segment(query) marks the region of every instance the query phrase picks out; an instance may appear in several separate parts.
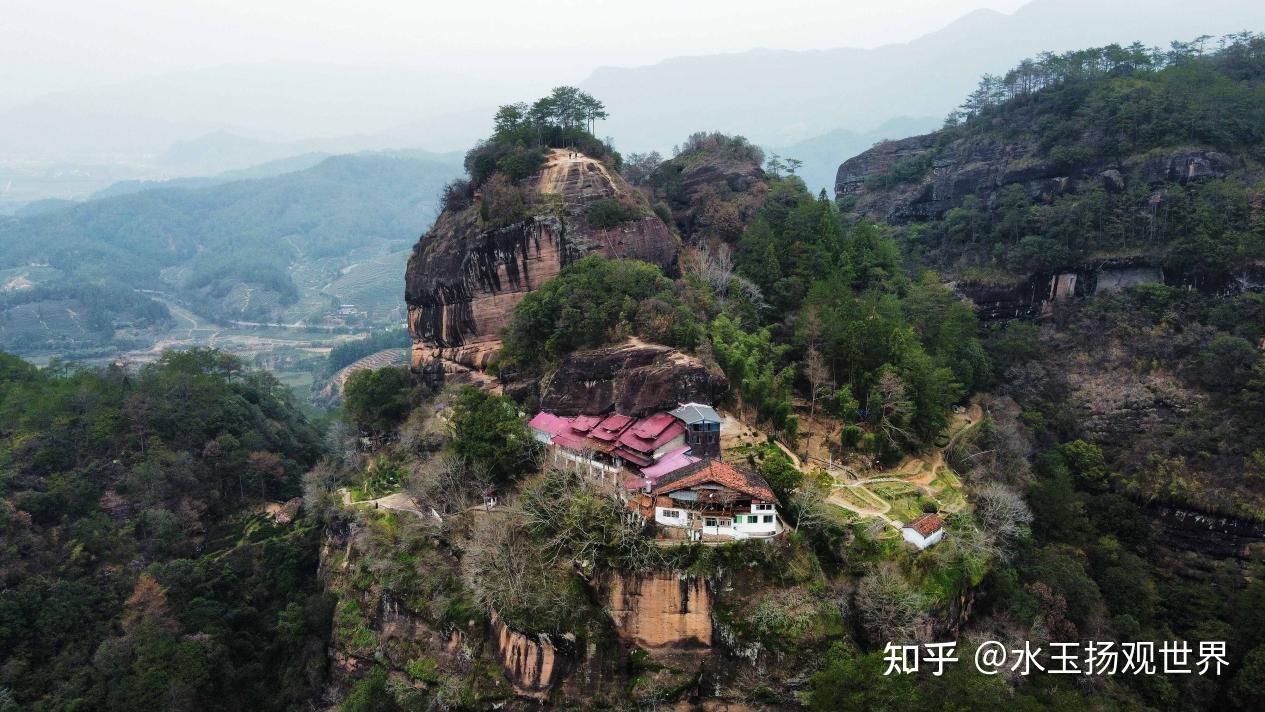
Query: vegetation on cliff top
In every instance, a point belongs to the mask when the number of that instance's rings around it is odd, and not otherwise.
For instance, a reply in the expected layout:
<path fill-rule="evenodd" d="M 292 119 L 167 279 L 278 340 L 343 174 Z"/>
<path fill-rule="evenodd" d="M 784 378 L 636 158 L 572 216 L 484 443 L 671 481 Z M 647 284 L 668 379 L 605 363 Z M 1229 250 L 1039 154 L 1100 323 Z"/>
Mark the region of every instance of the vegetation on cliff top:
<path fill-rule="evenodd" d="M 696 316 L 676 294 L 676 287 L 656 266 L 632 260 L 609 260 L 593 254 L 564 268 L 558 276 L 527 295 L 515 308 L 511 321 L 505 330 L 503 344 L 498 359 L 502 367 L 512 365 L 527 369 L 533 369 L 582 348 L 593 348 L 616 342 L 629 335 L 635 335 L 657 343 L 692 348 L 699 342 L 701 328 Z"/>
<path fill-rule="evenodd" d="M 549 148 L 575 149 L 595 159 L 609 161 L 614 168 L 619 167 L 620 157 L 610 144 L 597 138 L 592 132 L 596 121 L 608 117 L 604 104 L 587 93 L 570 86 L 558 86 L 548 95 L 528 104 L 523 102 L 501 106 L 493 117 L 493 133 L 491 137 L 476 144 L 466 155 L 464 164 L 469 178 L 452 181 L 444 190 L 443 203 L 446 209 L 460 209 L 470 204 L 476 191 L 485 185 L 498 172 L 512 182 L 534 175 L 544 165 Z"/>
<path fill-rule="evenodd" d="M 1265 230 L 1257 207 L 1265 190 L 1258 171 L 1265 153 L 1265 36 L 1246 33 L 1223 38 L 1216 49 L 1209 49 L 1209 38 L 1175 45 L 1169 50 L 1117 45 L 1029 59 L 1003 76 L 987 76 L 938 136 L 936 149 L 900 160 L 889 172 L 868 177 L 866 190 L 885 190 L 907 181 L 921 181 L 934 156 L 987 141 L 1031 150 L 1029 161 L 1041 161 L 1073 178 L 1068 191 L 1025 186 L 1023 164 L 1004 166 L 1014 177 L 986 203 L 969 194 L 941 219 L 913 225 L 905 231 L 909 248 L 919 259 L 964 271 L 989 269 L 1021 274 L 1070 267 L 1094 255 L 1147 254 L 1193 283 L 1223 282 L 1235 266 L 1265 256 Z M 1147 167 L 1176 151 L 1215 149 L 1246 170 L 1218 164 L 1205 176 L 1168 175 L 1169 166 Z M 1091 167 L 1095 175 L 1080 175 Z"/>

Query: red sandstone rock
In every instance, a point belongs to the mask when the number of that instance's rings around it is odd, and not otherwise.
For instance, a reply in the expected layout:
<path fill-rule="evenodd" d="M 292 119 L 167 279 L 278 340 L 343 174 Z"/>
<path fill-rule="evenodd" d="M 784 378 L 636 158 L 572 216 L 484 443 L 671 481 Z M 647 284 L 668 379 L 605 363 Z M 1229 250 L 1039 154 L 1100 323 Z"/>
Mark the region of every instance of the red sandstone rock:
<path fill-rule="evenodd" d="M 411 362 L 414 369 L 483 370 L 500 346 L 499 331 L 508 323 L 514 307 L 525 296 L 579 257 L 594 252 L 608 257 L 640 259 L 657 265 L 670 275 L 675 272 L 679 241 L 659 218 L 651 214 L 642 197 L 599 162 L 586 157 L 570 159 L 566 151 L 555 151 L 541 173 L 518 184 L 522 193 L 536 200 L 531 218 L 493 229 L 483 228 L 478 204 L 456 211 L 445 211 L 414 249 L 406 273 L 406 298 L 409 328 L 414 342 Z M 608 229 L 592 229 L 586 222 L 587 207 L 594 201 L 616 197 L 642 203 L 646 216 Z"/>

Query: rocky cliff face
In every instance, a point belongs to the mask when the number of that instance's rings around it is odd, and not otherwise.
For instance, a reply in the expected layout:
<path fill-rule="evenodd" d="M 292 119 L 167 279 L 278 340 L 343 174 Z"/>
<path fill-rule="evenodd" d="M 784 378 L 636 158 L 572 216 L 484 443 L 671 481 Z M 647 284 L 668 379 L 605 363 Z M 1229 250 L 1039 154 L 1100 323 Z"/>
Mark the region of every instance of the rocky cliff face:
<path fill-rule="evenodd" d="M 762 205 L 768 189 L 763 169 L 757 161 L 729 157 L 715 151 L 702 152 L 680 156 L 664 162 L 649 178 L 653 200 L 668 204 L 675 225 L 687 241 L 694 242 L 712 236 L 729 241 L 736 240 Z"/>
<path fill-rule="evenodd" d="M 440 622 L 425 595 L 395 593 L 401 582 L 384 583 L 395 564 L 382 559 L 364 520 L 330 527 L 321 552 L 320 574 L 327 590 L 338 598 L 328 655 L 330 671 L 326 702 L 337 703 L 377 668 L 385 668 L 394 683 L 410 685 L 425 697 L 441 696 L 462 688 L 475 708 L 534 709 L 544 706 L 608 707 L 622 701 L 642 702 L 656 690 L 699 691 L 700 679 L 711 683 L 698 705 L 683 703 L 682 709 L 748 709 L 729 700 L 745 667 L 712 652 L 713 603 L 708 582 L 670 572 L 630 574 L 607 570 L 590 582 L 592 599 L 611 613 L 610 626 L 587 639 L 521 631 L 511 627 L 494 611 Z M 429 560 L 424 577 L 460 576 L 458 559 L 451 552 Z M 639 650 L 648 656 L 634 663 Z"/>
<path fill-rule="evenodd" d="M 476 196 L 475 204 L 459 210 L 445 211 L 414 249 L 406 271 L 406 299 L 410 332 L 413 338 L 412 367 L 425 375 L 457 371 L 482 370 L 499 347 L 499 330 L 507 324 L 515 304 L 577 258 L 592 252 L 613 258 L 640 259 L 657 265 L 670 274 L 675 271 L 679 244 L 667 226 L 650 212 L 643 199 L 600 162 L 584 156 L 572 159 L 566 151 L 554 150 L 542 172 L 515 187 L 527 202 L 526 218 L 490 229 L 481 214 L 482 195 Z M 613 198 L 641 204 L 645 216 L 605 229 L 590 227 L 586 219 L 588 207 L 596 201 Z"/>
<path fill-rule="evenodd" d="M 1109 191 L 1121 191 L 1135 181 L 1150 186 L 1213 177 L 1224 177 L 1243 165 L 1241 159 L 1204 147 L 1174 147 L 1116 161 L 1103 160 L 1068 166 L 1039 156 L 1035 141 L 1006 141 L 986 134 L 949 141 L 944 134 L 934 133 L 883 143 L 843 163 L 838 169 L 835 186 L 837 198 L 854 202 L 854 210 L 870 218 L 895 223 L 939 218 L 969 195 L 978 196 L 986 207 L 992 204 L 1003 185 L 1021 184 L 1034 201 L 1046 202 L 1063 193 L 1073 192 L 1085 186 L 1098 185 Z M 925 166 L 922 176 L 880 189 L 872 188 L 874 180 L 889 175 L 898 166 Z"/>
<path fill-rule="evenodd" d="M 1167 271 L 1155 257 L 1133 256 L 1129 257 L 1088 261 L 1066 270 L 1035 273 L 1012 285 L 985 285 L 968 282 L 956 282 L 957 291 L 973 303 L 980 318 L 987 320 L 1019 318 L 1034 318 L 1049 315 L 1057 303 L 1121 290 L 1139 284 L 1162 284 L 1200 290 L 1205 293 L 1226 296 L 1265 289 L 1265 268 L 1255 265 L 1246 265 L 1218 280 Z"/>
<path fill-rule="evenodd" d="M 705 580 L 697 577 L 685 577 L 670 573 L 660 573 L 638 576 L 609 576 L 602 584 L 603 599 L 621 638 L 645 649 L 677 648 L 684 649 L 706 649 L 712 644 L 711 595 Z"/>
<path fill-rule="evenodd" d="M 567 357 L 556 371 L 543 378 L 539 385 L 540 407 L 551 412 L 566 414 L 602 414 L 614 411 L 639 417 L 655 411 L 675 408 L 679 403 L 692 401 L 715 403 L 728 391 L 728 381 L 719 370 L 710 369 L 698 359 L 666 346 L 630 342 L 620 346 L 577 353 Z"/>
<path fill-rule="evenodd" d="M 518 696 L 543 700 L 556 685 L 563 680 L 574 658 L 575 642 L 573 638 L 553 637 L 546 635 L 528 635 L 511 629 L 494 613 L 491 618 L 491 636 L 497 660 L 505 677 L 509 680 Z"/>

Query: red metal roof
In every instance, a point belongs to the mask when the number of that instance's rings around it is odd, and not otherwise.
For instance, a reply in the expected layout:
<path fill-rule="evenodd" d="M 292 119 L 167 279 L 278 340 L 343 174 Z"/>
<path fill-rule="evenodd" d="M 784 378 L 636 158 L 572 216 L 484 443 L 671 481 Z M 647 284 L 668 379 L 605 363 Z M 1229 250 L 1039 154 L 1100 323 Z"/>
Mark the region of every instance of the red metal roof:
<path fill-rule="evenodd" d="M 602 422 L 592 429 L 590 436 L 602 440 L 610 442 L 617 440 L 622 433 L 633 421 L 632 417 L 616 414 L 612 414 L 604 419 Z"/>
<path fill-rule="evenodd" d="M 551 441 L 555 444 L 578 453 L 586 449 L 593 449 L 592 445 L 586 437 L 569 433 L 564 433 L 555 436 Z"/>
<path fill-rule="evenodd" d="M 570 432 L 572 425 L 570 419 L 557 416 L 543 411 L 536 414 L 529 423 L 529 427 L 539 431 L 555 435 Z"/>
<path fill-rule="evenodd" d="M 641 467 L 650 466 L 654 461 L 650 456 L 622 446 L 616 446 L 612 453 Z"/>
<path fill-rule="evenodd" d="M 619 444 L 642 453 L 651 454 L 656 450 L 677 437 L 683 435 L 686 431 L 685 425 L 674 419 L 666 428 L 662 429 L 654 439 L 641 438 L 633 434 L 634 428 L 628 430 L 619 438 Z"/>
<path fill-rule="evenodd" d="M 646 439 L 654 439 L 665 429 L 677 420 L 667 412 L 659 412 L 637 421 L 629 431 L 633 435 L 639 438 Z"/>
<path fill-rule="evenodd" d="M 687 454 L 690 448 L 687 444 L 666 454 L 656 463 L 641 470 L 643 476 L 653 481 L 676 470 L 699 461 L 700 458 Z"/>
<path fill-rule="evenodd" d="M 585 415 L 580 415 L 574 419 L 571 426 L 573 430 L 580 432 L 586 433 L 603 420 L 603 416 Z"/>

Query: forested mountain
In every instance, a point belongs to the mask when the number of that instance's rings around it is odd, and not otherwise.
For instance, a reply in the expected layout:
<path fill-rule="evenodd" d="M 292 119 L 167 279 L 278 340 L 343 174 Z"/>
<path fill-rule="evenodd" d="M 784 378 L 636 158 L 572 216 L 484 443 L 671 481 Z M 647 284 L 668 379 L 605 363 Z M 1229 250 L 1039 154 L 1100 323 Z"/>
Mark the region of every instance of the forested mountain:
<path fill-rule="evenodd" d="M 1084 259 L 1146 255 L 1197 282 L 1217 281 L 1263 255 L 1253 210 L 1265 188 L 1259 166 L 1265 151 L 1265 42 L 1248 34 L 1223 39 L 1219 51 L 1209 38 L 1159 51 L 1138 44 L 1040 56 L 1001 76 L 988 76 L 941 132 L 879 146 L 841 165 L 835 188 L 848 209 L 895 223 L 917 222 L 909 237 L 925 259 L 969 276 L 975 271 L 1023 274 L 1075 266 Z"/>
<path fill-rule="evenodd" d="M 298 503 L 265 511 L 265 504 L 299 497 L 301 477 L 324 452 L 318 433 L 298 411 L 290 393 L 266 373 L 247 371 L 233 356 L 199 350 L 170 354 L 137 372 L 40 370 L 0 353 L 0 661 L 0 708 L 16 700 L 25 709 L 193 710 L 287 709 L 316 692 L 332 602 L 316 585 L 318 530 L 310 521 L 292 522 Z"/>
<path fill-rule="evenodd" d="M 1258 428 L 1263 381 L 1258 346 L 1265 330 L 1260 314 L 1261 259 L 1265 259 L 1265 39 L 1245 33 L 1216 42 L 1204 39 L 1163 50 L 1115 46 L 1036 58 L 1001 76 L 987 76 L 943 131 L 878 147 L 841 165 L 838 181 L 839 200 L 846 210 L 898 224 L 897 236 L 913 259 L 957 277 L 959 288 L 993 316 L 1036 315 L 1060 301 L 1097 298 L 1052 311 L 1059 329 L 1036 331 L 1018 322 L 999 329 L 997 341 L 1003 363 L 1013 370 L 1005 385 L 1030 407 L 1034 425 L 1104 445 L 1120 489 L 1143 498 L 1257 519 L 1265 512 L 1265 496 L 1254 473 L 1265 442 Z"/>
<path fill-rule="evenodd" d="M 273 177 L 191 188 L 164 187 L 90 201 L 28 217 L 4 219 L 0 225 L 0 346 L 24 352 L 68 352 L 115 343 L 141 343 L 173 323 L 166 309 L 147 296 L 151 291 L 171 297 L 207 319 L 270 322 L 320 319 L 341 301 L 354 303 L 381 323 L 398 313 L 398 290 L 382 283 L 396 263 L 402 268 L 406 246 L 434 215 L 441 186 L 458 170 L 450 164 L 396 154 L 364 154 L 328 158 L 310 168 Z M 374 278 L 348 271 L 359 265 L 388 266 Z"/>
<path fill-rule="evenodd" d="M 573 86 L 497 110 L 491 135 L 465 154 L 465 176 L 437 187 L 431 165 L 389 156 L 336 157 L 299 173 L 190 190 L 149 190 L 4 223 L 8 300 L 60 292 L 64 310 L 117 323 L 171 318 L 161 307 L 124 299 L 134 286 L 176 296 L 220 318 L 246 313 L 233 285 L 271 300 L 260 314 L 296 314 L 305 292 L 292 275 L 360 259 L 366 240 L 392 250 L 430 184 L 443 210 L 384 288 L 407 302 L 412 364 L 345 373 L 344 407 L 321 432 L 274 378 L 215 350 L 168 351 L 151 365 L 75 371 L 56 361 L 42 370 L 0 353 L 0 709 L 337 709 L 341 712 L 510 709 L 1029 710 L 1261 710 L 1265 697 L 1265 279 L 1265 36 L 1246 33 L 1157 48 L 1118 45 L 1040 56 L 984 81 L 938 132 L 880 144 L 840 165 L 834 197 L 806 186 L 797 157 L 773 157 L 744 137 L 704 131 L 685 136 L 672 155 L 622 153 L 592 133 L 607 105 Z M 720 417 L 715 460 L 656 474 L 610 455 L 651 431 L 678 417 L 663 411 L 699 398 Z M 944 671 L 893 671 L 889 645 L 953 644 Z M 390 348 L 397 359 L 403 333 L 388 330 L 332 349 L 329 372 Z M 785 526 L 764 536 L 721 534 L 755 511 Z M 1010 657 L 991 675 L 976 670 L 984 641 L 997 641 Z M 704 473 L 698 489 L 663 489 Z"/>

